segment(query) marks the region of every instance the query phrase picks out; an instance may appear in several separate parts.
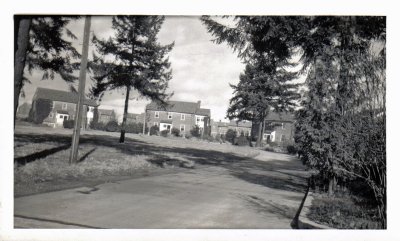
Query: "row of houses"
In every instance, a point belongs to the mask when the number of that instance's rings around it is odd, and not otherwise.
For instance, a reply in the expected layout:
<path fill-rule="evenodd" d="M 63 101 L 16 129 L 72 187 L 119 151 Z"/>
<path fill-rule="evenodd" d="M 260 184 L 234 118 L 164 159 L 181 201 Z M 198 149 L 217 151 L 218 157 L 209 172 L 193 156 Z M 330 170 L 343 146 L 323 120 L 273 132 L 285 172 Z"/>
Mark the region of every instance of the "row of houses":
<path fill-rule="evenodd" d="M 144 113 L 139 114 L 129 113 L 127 117 L 127 123 L 145 123 L 146 127 L 157 126 L 159 131 L 165 130 L 170 131 L 176 127 L 183 135 L 189 132 L 194 126 L 198 126 L 201 134 L 214 136 L 221 135 L 225 135 L 229 129 L 235 130 L 238 135 L 242 133 L 246 135 L 250 136 L 252 131 L 256 131 L 258 127 L 249 121 L 236 121 L 224 122 L 220 121 L 216 122 L 211 119 L 211 113 L 210 109 L 202 108 L 201 101 L 196 102 L 170 101 L 166 105 L 162 105 L 156 102 L 152 102 L 147 105 Z M 32 104 L 30 107 L 25 103 L 18 108 L 17 117 L 26 117 L 28 108 L 31 115 L 37 114 L 40 100 L 49 100 L 51 104 L 51 111 L 42 123 L 54 127 L 58 127 L 63 125 L 64 120 L 75 119 L 75 110 L 78 97 L 76 93 L 44 88 L 37 88 L 32 100 Z M 294 121 L 293 115 L 289 113 L 272 113 L 266 118 L 265 129 L 263 137 L 266 141 L 277 142 L 281 142 L 293 139 Z M 118 119 L 115 110 L 101 109 L 96 101 L 85 98 L 83 110 L 85 114 L 82 121 L 82 128 L 88 128 L 91 121 L 93 121 L 95 109 L 98 111 L 98 121 L 104 123 Z"/>

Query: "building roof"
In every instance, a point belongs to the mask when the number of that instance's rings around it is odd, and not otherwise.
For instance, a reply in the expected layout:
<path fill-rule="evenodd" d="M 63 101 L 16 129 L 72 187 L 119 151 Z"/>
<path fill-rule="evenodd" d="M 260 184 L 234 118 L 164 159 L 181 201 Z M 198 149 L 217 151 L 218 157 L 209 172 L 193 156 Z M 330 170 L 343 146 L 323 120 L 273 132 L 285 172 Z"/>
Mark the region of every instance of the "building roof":
<path fill-rule="evenodd" d="M 35 97 L 33 98 L 38 99 L 45 99 L 70 103 L 74 103 L 76 104 L 78 100 L 78 93 L 64 91 L 51 89 L 44 88 L 38 87 L 36 90 Z M 87 99 L 85 97 L 84 104 L 84 105 L 93 106 L 98 106 L 97 102 L 95 100 Z"/>
<path fill-rule="evenodd" d="M 181 113 L 196 114 L 201 115 L 210 116 L 210 110 L 208 109 L 204 109 L 200 108 L 200 103 L 198 102 L 193 102 L 173 101 L 169 101 L 167 102 L 167 106 L 163 107 L 156 102 L 152 101 L 151 103 L 147 105 L 146 110 L 164 111 Z"/>
<path fill-rule="evenodd" d="M 234 120 L 230 121 L 228 125 L 230 126 L 239 127 L 251 128 L 252 126 L 252 122 L 248 121 L 239 121 Z"/>
<path fill-rule="evenodd" d="M 99 116 L 100 115 L 104 115 L 109 116 L 113 115 L 114 111 L 115 110 L 103 109 L 98 109 Z"/>
<path fill-rule="evenodd" d="M 290 112 L 278 112 L 280 113 L 274 112 L 270 112 L 266 118 L 266 121 L 272 121 L 289 122 L 293 122 L 294 120 L 294 114 Z"/>
<path fill-rule="evenodd" d="M 196 115 L 208 116 L 212 115 L 210 113 L 210 109 L 199 108 L 198 110 L 197 108 Z"/>

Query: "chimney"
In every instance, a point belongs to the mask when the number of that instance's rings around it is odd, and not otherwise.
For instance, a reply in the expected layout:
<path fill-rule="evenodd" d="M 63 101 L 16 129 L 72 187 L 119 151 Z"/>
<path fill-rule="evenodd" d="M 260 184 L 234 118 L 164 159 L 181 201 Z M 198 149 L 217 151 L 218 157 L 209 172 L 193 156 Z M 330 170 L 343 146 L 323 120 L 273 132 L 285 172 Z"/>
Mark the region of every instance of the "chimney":
<path fill-rule="evenodd" d="M 200 99 L 198 102 L 197 100 L 198 108 L 200 108 L 201 103 Z"/>

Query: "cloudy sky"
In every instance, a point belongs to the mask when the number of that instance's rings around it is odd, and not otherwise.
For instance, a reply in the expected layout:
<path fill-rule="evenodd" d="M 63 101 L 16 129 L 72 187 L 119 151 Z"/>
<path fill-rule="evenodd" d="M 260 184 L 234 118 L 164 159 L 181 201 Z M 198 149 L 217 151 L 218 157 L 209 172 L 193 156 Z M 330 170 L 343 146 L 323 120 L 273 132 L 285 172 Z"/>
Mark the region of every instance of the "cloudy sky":
<path fill-rule="evenodd" d="M 228 46 L 224 44 L 218 45 L 212 42 L 212 37 L 208 32 L 197 16 L 186 17 L 182 16 L 167 16 L 165 21 L 159 34 L 159 41 L 163 44 L 168 44 L 175 41 L 175 46 L 169 55 L 173 71 L 173 75 L 169 85 L 169 91 L 174 93 L 172 100 L 197 102 L 196 101 L 200 100 L 203 108 L 210 108 L 213 120 L 224 120 L 232 91 L 228 83 L 235 84 L 239 81 L 238 77 L 245 67 Z M 65 90 L 69 89 L 67 84 L 57 77 L 53 80 L 41 80 L 42 73 L 36 72 L 29 77 L 32 83 L 28 84 L 24 87 L 26 97 L 20 99 L 20 105 L 24 102 L 30 102 L 37 87 L 41 87 Z M 100 108 L 111 109 L 115 109 L 122 119 L 124 99 L 123 91 L 112 91 L 105 94 L 100 104 Z M 106 17 L 93 17 L 92 22 L 91 29 L 96 36 L 100 38 L 107 38 L 113 34 L 111 27 L 111 17 Z M 77 50 L 81 51 L 82 46 L 83 26 L 83 19 L 69 23 L 71 24 L 67 27 L 79 38 L 73 43 Z M 131 99 L 129 103 L 129 113 L 142 113 L 149 100 L 136 98 L 140 96 L 136 94 Z M 87 78 L 86 86 L 88 91 L 91 85 L 91 79 Z M 89 51 L 89 57 L 91 56 L 92 48 Z"/>

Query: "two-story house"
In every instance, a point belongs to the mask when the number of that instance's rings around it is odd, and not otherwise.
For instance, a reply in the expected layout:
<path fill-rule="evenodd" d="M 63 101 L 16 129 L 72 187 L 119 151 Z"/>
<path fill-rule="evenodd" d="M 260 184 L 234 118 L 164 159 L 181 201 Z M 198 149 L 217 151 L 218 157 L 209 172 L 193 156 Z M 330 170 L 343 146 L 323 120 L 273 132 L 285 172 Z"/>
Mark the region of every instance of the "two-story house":
<path fill-rule="evenodd" d="M 117 121 L 117 118 L 116 114 L 114 110 L 106 109 L 98 109 L 98 121 L 99 123 L 103 123 L 105 124 L 113 120 Z"/>
<path fill-rule="evenodd" d="M 46 124 L 50 126 L 55 127 L 63 126 L 64 120 L 75 119 L 76 117 L 76 104 L 78 101 L 78 94 L 76 93 L 58 90 L 43 88 L 38 87 L 33 97 L 30 115 L 34 116 L 38 114 L 39 108 L 43 108 L 39 104 L 40 100 L 46 100 L 50 101 L 50 112 L 47 117 L 43 120 L 43 124 Z M 93 109 L 98 106 L 97 102 L 86 98 L 83 102 L 83 110 L 82 127 L 86 128 L 93 118 Z"/>
<path fill-rule="evenodd" d="M 160 131 L 167 130 L 171 131 L 173 127 L 174 128 L 178 128 L 181 134 L 189 133 L 191 129 L 195 126 L 199 126 L 201 132 L 210 127 L 210 109 L 201 108 L 201 101 L 196 102 L 168 101 L 166 106 L 162 106 L 157 103 L 153 101 L 146 106 L 145 114 L 146 112 L 146 126 L 149 127 L 154 126 L 158 126 Z"/>
<path fill-rule="evenodd" d="M 265 121 L 265 129 L 263 139 L 269 142 L 292 142 L 294 137 L 294 114 L 289 112 L 280 112 L 282 113 L 270 112 Z"/>
<path fill-rule="evenodd" d="M 221 122 L 223 121 L 216 122 L 212 121 L 211 134 L 214 137 L 218 135 L 225 135 L 228 130 L 230 129 L 235 131 L 238 136 L 242 133 L 246 136 L 250 136 L 252 127 L 252 122 L 243 120 L 244 121 L 240 121 L 232 120 L 229 122 Z"/>
<path fill-rule="evenodd" d="M 139 114 L 135 113 L 128 113 L 127 116 L 127 120 L 126 120 L 128 124 L 131 123 L 143 123 L 144 121 L 144 113 Z"/>

